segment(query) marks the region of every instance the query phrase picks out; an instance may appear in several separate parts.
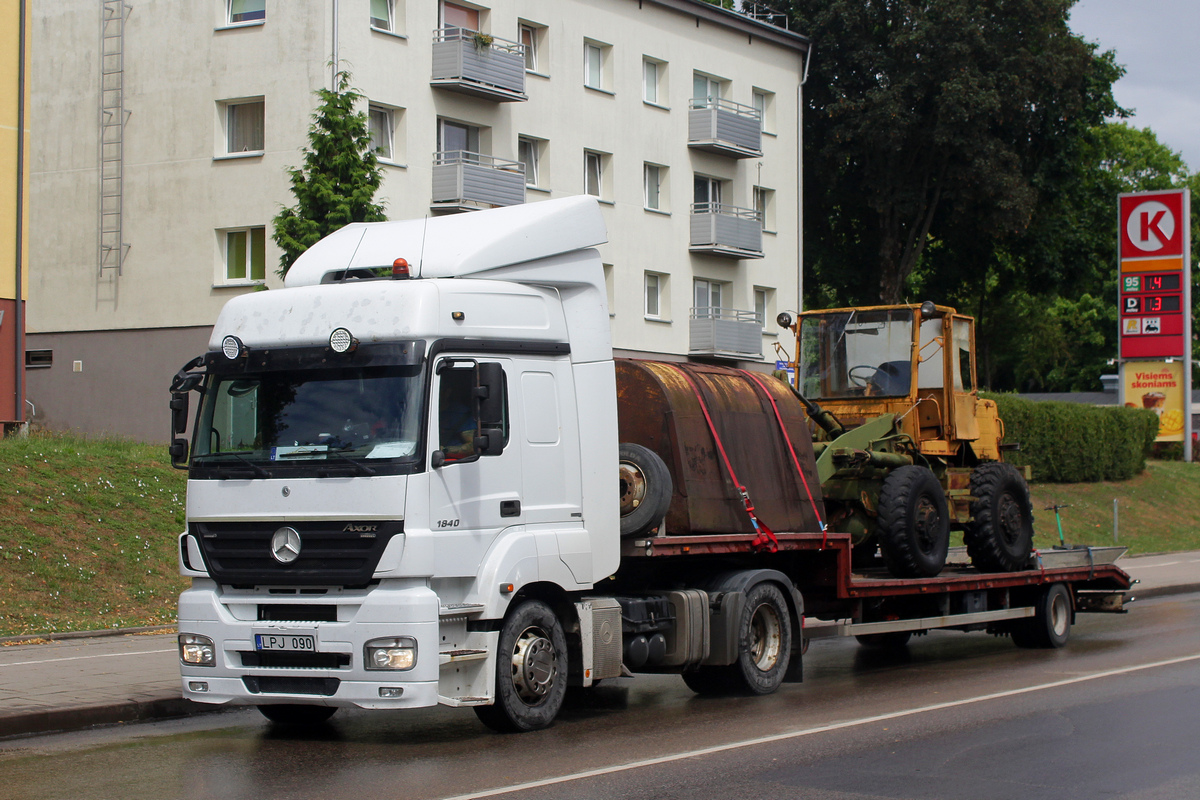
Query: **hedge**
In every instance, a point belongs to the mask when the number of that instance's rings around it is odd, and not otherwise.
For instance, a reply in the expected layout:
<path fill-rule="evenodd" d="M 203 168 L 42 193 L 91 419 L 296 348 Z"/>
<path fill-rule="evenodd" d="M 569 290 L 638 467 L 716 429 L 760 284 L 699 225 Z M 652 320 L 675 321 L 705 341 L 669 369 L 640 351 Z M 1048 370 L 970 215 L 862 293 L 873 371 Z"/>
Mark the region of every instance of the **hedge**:
<path fill-rule="evenodd" d="M 1126 480 L 1142 472 L 1158 432 L 1158 418 L 1153 411 L 1115 406 L 1108 407 L 1053 401 L 1033 402 L 1012 394 L 982 393 L 983 397 L 994 400 L 1004 423 L 1006 444 L 1020 443 L 1020 451 L 1005 451 L 1005 460 L 1019 467 L 1032 466 L 1033 480 L 1041 482 L 1091 482 Z"/>

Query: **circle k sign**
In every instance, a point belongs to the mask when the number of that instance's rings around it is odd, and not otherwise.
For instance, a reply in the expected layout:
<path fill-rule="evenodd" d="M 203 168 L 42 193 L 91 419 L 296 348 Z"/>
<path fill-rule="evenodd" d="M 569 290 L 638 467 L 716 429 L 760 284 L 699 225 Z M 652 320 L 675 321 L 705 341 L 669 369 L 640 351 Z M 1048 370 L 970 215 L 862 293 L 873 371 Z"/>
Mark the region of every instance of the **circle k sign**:
<path fill-rule="evenodd" d="M 1183 227 L 1186 223 L 1183 217 L 1183 191 L 1168 191 L 1159 193 L 1142 193 L 1121 196 L 1119 200 L 1119 215 L 1122 259 L 1159 256 L 1183 256 Z"/>

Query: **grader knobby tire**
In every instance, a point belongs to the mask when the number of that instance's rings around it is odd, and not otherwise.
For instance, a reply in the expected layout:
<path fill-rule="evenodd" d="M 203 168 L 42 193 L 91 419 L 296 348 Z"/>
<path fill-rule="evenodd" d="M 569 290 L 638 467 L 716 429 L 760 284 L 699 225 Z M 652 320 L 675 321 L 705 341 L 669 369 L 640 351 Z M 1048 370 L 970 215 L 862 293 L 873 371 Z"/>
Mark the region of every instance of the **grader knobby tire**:
<path fill-rule="evenodd" d="M 933 577 L 940 573 L 946 562 L 949 543 L 949 516 L 944 492 L 938 480 L 928 468 L 911 465 L 897 468 L 885 479 L 878 502 L 878 535 L 881 550 L 889 570 L 895 577 Z"/>
<path fill-rule="evenodd" d="M 971 520 L 964 533 L 964 542 L 973 565 L 981 572 L 1012 572 L 1026 568 L 1032 550 L 1033 514 L 1028 488 L 1022 476 L 1011 464 L 992 462 L 977 466 L 971 473 L 970 490 L 974 499 L 971 504 Z"/>

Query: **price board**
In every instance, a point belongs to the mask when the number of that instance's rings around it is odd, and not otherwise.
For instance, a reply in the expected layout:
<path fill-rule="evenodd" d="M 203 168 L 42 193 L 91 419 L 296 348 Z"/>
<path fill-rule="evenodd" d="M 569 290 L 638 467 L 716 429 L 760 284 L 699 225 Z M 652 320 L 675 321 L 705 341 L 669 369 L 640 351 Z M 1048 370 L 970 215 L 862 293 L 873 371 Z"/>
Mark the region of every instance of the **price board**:
<path fill-rule="evenodd" d="M 1118 199 L 1120 248 L 1120 355 L 1121 359 L 1184 358 L 1190 325 L 1189 307 L 1190 301 L 1189 283 L 1190 211 L 1186 189 L 1121 195 Z"/>

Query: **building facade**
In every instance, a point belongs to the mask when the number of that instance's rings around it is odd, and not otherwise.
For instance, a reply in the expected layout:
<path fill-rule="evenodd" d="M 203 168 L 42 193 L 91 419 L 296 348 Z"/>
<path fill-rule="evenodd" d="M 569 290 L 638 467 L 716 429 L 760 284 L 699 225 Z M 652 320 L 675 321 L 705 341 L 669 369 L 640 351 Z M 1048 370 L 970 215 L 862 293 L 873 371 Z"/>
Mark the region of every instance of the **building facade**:
<path fill-rule="evenodd" d="M 368 114 L 384 177 L 378 195 L 389 219 L 414 218 L 586 193 L 599 197 L 610 238 L 600 249 L 606 267 L 614 345 L 619 354 L 671 358 L 715 358 L 735 362 L 775 361 L 774 316 L 798 305 L 801 93 L 809 42 L 793 33 L 696 0 L 493 0 L 483 3 L 424 0 L 199 0 L 65 0 L 35 5 L 30 277 L 27 383 L 41 425 L 159 440 L 167 438 L 166 388 L 173 371 L 206 348 L 211 324 L 230 296 L 278 286 L 278 250 L 270 239 L 272 217 L 293 202 L 286 169 L 300 165 L 317 89 L 334 85 L 334 63 L 347 70 Z"/>
<path fill-rule="evenodd" d="M 0 0 L 0 435 L 21 425 L 27 416 L 24 386 L 24 316 L 28 286 L 27 273 L 28 142 L 29 56 L 29 6 L 26 0 Z"/>

